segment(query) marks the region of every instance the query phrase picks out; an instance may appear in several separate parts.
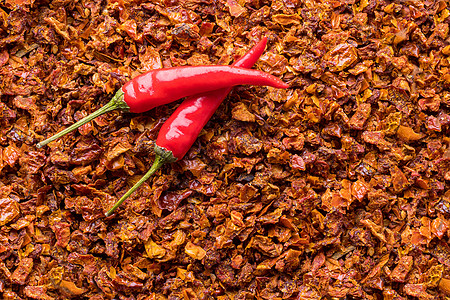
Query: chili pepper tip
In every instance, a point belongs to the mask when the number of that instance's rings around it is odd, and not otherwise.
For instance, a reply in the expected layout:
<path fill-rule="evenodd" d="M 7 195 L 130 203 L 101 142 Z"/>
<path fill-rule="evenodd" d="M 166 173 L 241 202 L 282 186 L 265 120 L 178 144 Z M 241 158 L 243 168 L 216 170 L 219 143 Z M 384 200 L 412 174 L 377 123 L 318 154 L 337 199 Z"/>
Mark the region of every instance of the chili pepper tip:
<path fill-rule="evenodd" d="M 82 119 L 60 132 L 43 141 L 39 142 L 35 147 L 40 148 L 49 143 L 57 139 L 87 123 L 97 117 L 105 113 L 113 110 L 118 109 L 126 111 L 130 109 L 124 100 L 124 92 L 120 88 L 111 100 L 106 104 L 91 114 Z"/>
<path fill-rule="evenodd" d="M 172 151 L 166 150 L 166 149 L 155 144 L 155 159 L 153 164 L 147 173 L 131 188 L 119 199 L 109 211 L 105 213 L 106 218 L 107 217 L 111 216 L 116 209 L 135 191 L 152 175 L 164 164 L 176 161 L 178 159 L 173 156 Z"/>

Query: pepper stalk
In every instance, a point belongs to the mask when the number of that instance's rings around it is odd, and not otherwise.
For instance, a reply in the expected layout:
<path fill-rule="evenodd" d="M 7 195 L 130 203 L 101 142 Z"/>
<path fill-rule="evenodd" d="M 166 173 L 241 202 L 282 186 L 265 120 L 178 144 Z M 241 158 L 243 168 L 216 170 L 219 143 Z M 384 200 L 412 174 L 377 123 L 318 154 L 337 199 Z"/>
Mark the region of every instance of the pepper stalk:
<path fill-rule="evenodd" d="M 171 163 L 176 161 L 178 158 L 174 157 L 172 152 L 166 149 L 155 144 L 154 149 L 155 155 L 155 159 L 153 164 L 147 173 L 131 188 L 114 204 L 114 206 L 105 213 L 105 216 L 108 217 L 113 214 L 114 211 L 136 190 L 151 176 L 163 165 L 167 163 Z"/>
<path fill-rule="evenodd" d="M 89 115 L 68 127 L 62 131 L 50 137 L 43 141 L 39 142 L 35 147 L 40 148 L 53 141 L 75 130 L 85 124 L 89 122 L 99 116 L 111 111 L 118 109 L 124 111 L 129 111 L 129 107 L 124 100 L 124 93 L 122 89 L 119 89 L 111 100 L 105 105 Z"/>

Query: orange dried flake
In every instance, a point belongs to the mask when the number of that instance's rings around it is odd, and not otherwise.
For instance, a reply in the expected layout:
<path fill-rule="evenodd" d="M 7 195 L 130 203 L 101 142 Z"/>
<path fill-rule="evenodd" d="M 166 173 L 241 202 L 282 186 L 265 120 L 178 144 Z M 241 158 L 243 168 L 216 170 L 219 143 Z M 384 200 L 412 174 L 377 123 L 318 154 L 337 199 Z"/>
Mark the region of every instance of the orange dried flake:
<path fill-rule="evenodd" d="M 438 216 L 438 217 L 433 220 L 431 224 L 431 232 L 440 239 L 444 237 L 445 233 L 448 232 L 449 227 L 450 225 L 448 220 L 444 218 L 440 213 Z"/>
<path fill-rule="evenodd" d="M 352 129 L 362 130 L 364 127 L 365 122 L 366 122 L 370 115 L 371 111 L 371 105 L 368 103 L 361 103 L 358 107 L 356 113 L 350 118 L 349 125 Z"/>
<path fill-rule="evenodd" d="M 229 8 L 230 14 L 230 15 L 234 17 L 238 17 L 245 13 L 247 10 L 246 8 L 241 6 L 236 0 L 227 0 L 226 3 Z"/>
<path fill-rule="evenodd" d="M 302 20 L 300 16 L 295 14 L 288 15 L 284 14 L 278 14 L 272 16 L 272 20 L 277 23 L 284 26 L 289 25 L 295 24 L 299 24 L 301 21 Z"/>
<path fill-rule="evenodd" d="M 393 166 L 390 171 L 391 171 L 392 182 L 394 190 L 396 193 L 403 191 L 409 184 L 407 177 L 405 175 L 397 166 Z"/>
<path fill-rule="evenodd" d="M 255 122 L 256 118 L 255 115 L 250 112 L 245 104 L 241 103 L 239 104 L 233 108 L 232 113 L 232 117 L 237 120 L 245 122 Z"/>
<path fill-rule="evenodd" d="M 439 283 L 439 287 L 445 294 L 450 295 L 450 279 L 444 278 L 442 278 Z"/>
<path fill-rule="evenodd" d="M 406 141 L 415 141 L 420 139 L 423 138 L 423 135 L 419 133 L 414 132 L 414 131 L 412 128 L 400 125 L 397 131 L 397 136 L 402 139 Z"/>
<path fill-rule="evenodd" d="M 349 203 L 348 203 L 346 199 L 341 196 L 339 192 L 336 192 L 328 190 L 321 196 L 322 206 L 323 208 L 330 212 L 331 211 L 338 209 L 347 208 Z"/>
<path fill-rule="evenodd" d="M 191 257 L 195 259 L 200 260 L 204 258 L 206 254 L 206 251 L 202 248 L 201 247 L 196 245 L 191 242 L 188 242 L 185 247 L 185 253 Z"/>
<path fill-rule="evenodd" d="M 26 283 L 27 276 L 28 277 L 32 270 L 34 263 L 32 258 L 27 257 L 20 260 L 20 261 L 18 265 L 14 271 L 11 276 L 11 280 L 16 284 L 23 285 Z"/>
<path fill-rule="evenodd" d="M 139 55 L 139 59 L 141 63 L 141 68 L 143 72 L 156 69 L 159 69 L 163 67 L 162 60 L 160 55 L 158 51 L 152 47 L 147 47 L 144 53 L 143 53 Z"/>
<path fill-rule="evenodd" d="M 336 46 L 328 52 L 323 56 L 323 60 L 329 67 L 332 72 L 337 72 L 341 71 L 354 64 L 358 60 L 357 52 L 354 46 L 353 46 L 348 43 L 343 43 Z"/>
<path fill-rule="evenodd" d="M 11 167 L 13 167 L 17 162 L 19 158 L 20 154 L 20 150 L 14 145 L 9 145 L 9 146 L 3 149 L 2 157 L 3 161 Z"/>
<path fill-rule="evenodd" d="M 364 180 L 360 179 L 351 184 L 351 192 L 352 196 L 356 198 L 358 201 L 362 201 L 369 191 L 369 186 Z"/>
<path fill-rule="evenodd" d="M 0 200 L 0 226 L 3 226 L 9 223 L 15 219 L 20 215 L 20 211 L 19 204 L 14 199 L 10 198 L 3 198 L 1 199 Z"/>
<path fill-rule="evenodd" d="M 154 240 L 149 239 L 145 244 L 145 250 L 148 257 L 153 259 L 156 258 L 162 258 L 165 256 L 166 252 L 166 250 L 162 247 L 153 241 Z"/>
<path fill-rule="evenodd" d="M 48 295 L 47 292 L 47 287 L 43 286 L 29 286 L 31 285 L 24 287 L 24 291 L 27 297 L 29 297 L 33 299 L 48 300 L 54 300 L 55 298 Z"/>

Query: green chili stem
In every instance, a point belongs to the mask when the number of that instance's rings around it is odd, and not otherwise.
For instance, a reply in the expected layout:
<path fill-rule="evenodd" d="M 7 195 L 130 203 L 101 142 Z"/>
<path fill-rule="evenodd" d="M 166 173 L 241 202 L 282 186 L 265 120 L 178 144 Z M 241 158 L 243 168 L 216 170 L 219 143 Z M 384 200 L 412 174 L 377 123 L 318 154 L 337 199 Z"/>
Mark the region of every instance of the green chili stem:
<path fill-rule="evenodd" d="M 173 162 L 177 160 L 173 155 L 172 151 L 166 149 L 155 144 L 154 148 L 155 154 L 155 159 L 153 164 L 148 172 L 129 190 L 123 195 L 105 215 L 107 217 L 109 217 L 131 194 L 135 191 L 151 176 L 164 164 Z"/>
<path fill-rule="evenodd" d="M 37 148 L 40 148 L 49 143 L 76 129 L 92 120 L 97 117 L 115 109 L 128 110 L 128 105 L 124 101 L 123 92 L 121 88 L 115 95 L 108 103 L 91 114 L 82 119 L 60 132 L 41 142 L 36 145 Z"/>
<path fill-rule="evenodd" d="M 108 105 L 112 102 L 109 102 L 109 103 L 99 109 L 93 113 L 75 123 L 62 131 L 41 142 L 36 145 L 37 148 L 40 148 L 49 143 L 76 129 L 92 120 L 93 119 L 101 115 L 114 109 L 111 105 Z"/>
<path fill-rule="evenodd" d="M 130 189 L 123 195 L 105 215 L 108 217 L 133 193 L 135 191 L 152 175 L 165 163 L 164 159 L 160 156 L 155 156 L 155 160 L 152 166 L 148 172 Z"/>

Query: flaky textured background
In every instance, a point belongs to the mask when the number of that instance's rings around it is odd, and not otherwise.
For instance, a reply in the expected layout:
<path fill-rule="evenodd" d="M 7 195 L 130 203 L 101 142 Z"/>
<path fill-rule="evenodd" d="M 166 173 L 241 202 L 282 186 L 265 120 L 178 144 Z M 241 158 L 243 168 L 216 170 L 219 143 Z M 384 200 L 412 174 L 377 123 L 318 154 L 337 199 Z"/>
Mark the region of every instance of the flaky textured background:
<path fill-rule="evenodd" d="M 0 292 L 1 299 L 448 299 L 450 293 L 450 191 L 449 107 L 450 103 L 450 46 L 449 33 L 450 9 L 447 1 L 361 1 L 169 0 L 165 1 L 7 0 L 0 3 Z M 161 125 L 178 103 L 160 107 L 143 114 L 109 113 L 42 149 L 36 149 L 35 144 L 104 105 L 121 85 L 146 70 L 181 65 L 230 64 L 264 36 L 269 37 L 268 49 L 255 67 L 275 75 L 292 85 L 288 90 L 243 86 L 235 88 L 206 127 L 184 160 L 162 168 L 109 219 L 103 214 L 153 163 L 152 143 Z"/>

